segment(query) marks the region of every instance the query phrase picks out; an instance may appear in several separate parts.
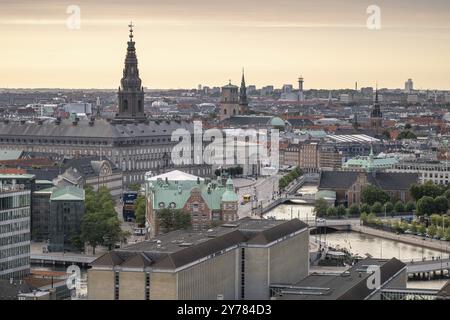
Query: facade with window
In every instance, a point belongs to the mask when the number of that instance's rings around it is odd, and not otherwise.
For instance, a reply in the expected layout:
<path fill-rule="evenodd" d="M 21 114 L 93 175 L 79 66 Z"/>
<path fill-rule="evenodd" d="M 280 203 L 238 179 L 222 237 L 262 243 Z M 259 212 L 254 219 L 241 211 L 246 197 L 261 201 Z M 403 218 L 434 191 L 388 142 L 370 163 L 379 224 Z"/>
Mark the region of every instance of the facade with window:
<path fill-rule="evenodd" d="M 71 186 L 58 188 L 54 189 L 50 198 L 50 213 L 49 242 L 48 249 L 52 252 L 59 252 L 67 250 L 75 250 L 74 239 L 81 234 L 81 221 L 85 211 L 85 190 Z"/>
<path fill-rule="evenodd" d="M 307 225 L 296 219 L 290 221 L 256 220 L 246 218 L 201 232 L 180 230 L 161 235 L 154 239 L 109 252 L 95 260 L 88 271 L 88 299 L 93 300 L 264 300 L 270 299 L 270 286 L 298 282 L 309 275 L 309 231 Z"/>
<path fill-rule="evenodd" d="M 26 185 L 17 183 L 24 178 L 23 175 L 9 175 L 0 179 L 0 279 L 19 279 L 27 276 L 30 272 L 30 223 L 31 201 L 31 190 L 27 190 Z"/>
<path fill-rule="evenodd" d="M 161 232 L 159 224 L 158 212 L 163 209 L 181 210 L 190 215 L 192 229 L 196 231 L 205 230 L 209 229 L 214 224 L 218 224 L 237 220 L 238 198 L 231 179 L 225 181 L 221 178 L 217 180 L 205 179 L 178 171 L 173 171 L 163 175 L 147 178 L 146 185 L 147 210 L 146 215 L 147 232 L 149 237 L 153 237 L 157 235 Z"/>

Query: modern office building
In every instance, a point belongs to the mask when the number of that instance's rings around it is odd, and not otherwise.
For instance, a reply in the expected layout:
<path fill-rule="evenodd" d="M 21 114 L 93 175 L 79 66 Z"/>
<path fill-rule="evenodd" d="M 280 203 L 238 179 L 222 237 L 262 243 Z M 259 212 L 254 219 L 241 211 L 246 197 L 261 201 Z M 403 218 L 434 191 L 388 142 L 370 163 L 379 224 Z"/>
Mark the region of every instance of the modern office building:
<path fill-rule="evenodd" d="M 25 185 L 20 183 L 23 179 L 28 180 L 34 177 L 27 175 L 1 175 L 0 178 L 0 279 L 19 279 L 28 275 L 30 271 L 30 224 L 31 202 L 31 190 Z"/>
<path fill-rule="evenodd" d="M 307 225 L 296 219 L 290 221 L 252 220 L 248 218 L 201 232 L 175 231 L 156 238 L 105 254 L 92 263 L 92 268 L 88 270 L 88 299 L 117 300 L 215 300 L 219 299 L 232 300 L 262 300 L 270 298 L 270 288 L 271 284 L 290 283 L 297 283 L 309 274 L 309 233 Z"/>

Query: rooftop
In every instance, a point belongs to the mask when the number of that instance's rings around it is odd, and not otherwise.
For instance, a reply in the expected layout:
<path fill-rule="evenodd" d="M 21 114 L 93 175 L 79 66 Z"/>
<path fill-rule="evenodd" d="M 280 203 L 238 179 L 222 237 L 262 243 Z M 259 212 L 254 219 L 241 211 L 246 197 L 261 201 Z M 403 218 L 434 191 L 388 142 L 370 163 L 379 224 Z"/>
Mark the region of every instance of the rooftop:
<path fill-rule="evenodd" d="M 109 266 L 122 265 L 133 258 L 134 263 L 139 262 L 139 267 L 144 267 L 150 263 L 154 268 L 171 269 L 180 267 L 200 259 L 238 245 L 245 242 L 249 245 L 266 245 L 273 242 L 278 239 L 301 230 L 307 230 L 307 225 L 296 219 L 289 221 L 259 220 L 254 220 L 246 218 L 230 224 L 226 224 L 209 230 L 205 232 L 197 232 L 181 230 L 158 236 L 154 239 L 135 244 L 129 246 L 106 254 L 92 263 L 92 267 L 101 266 Z M 136 259 L 136 255 L 141 256 Z"/>
<path fill-rule="evenodd" d="M 66 186 L 59 188 L 55 188 L 52 193 L 50 200 L 53 201 L 84 201 L 85 199 L 85 191 L 82 189 L 77 187 L 71 186 Z"/>
<path fill-rule="evenodd" d="M 407 266 L 395 258 L 389 260 L 374 259 L 370 258 L 362 260 L 345 272 L 339 275 L 323 274 L 314 273 L 297 283 L 291 286 L 284 286 L 276 297 L 277 300 L 363 300 L 376 290 L 368 288 L 367 283 L 368 278 L 373 274 L 372 267 L 379 267 L 381 275 L 381 286 Z"/>

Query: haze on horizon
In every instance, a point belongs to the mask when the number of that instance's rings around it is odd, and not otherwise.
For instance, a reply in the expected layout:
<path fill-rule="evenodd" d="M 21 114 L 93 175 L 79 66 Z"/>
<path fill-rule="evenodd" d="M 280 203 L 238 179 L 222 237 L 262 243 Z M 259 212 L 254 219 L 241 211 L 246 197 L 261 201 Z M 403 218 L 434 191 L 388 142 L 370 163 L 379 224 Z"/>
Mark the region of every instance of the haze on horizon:
<path fill-rule="evenodd" d="M 374 86 L 377 81 L 381 87 L 402 88 L 407 78 L 413 78 L 416 89 L 450 89 L 450 63 L 448 57 L 450 50 L 450 2 L 446 0 L 397 0 L 346 0 L 339 3 L 332 0 L 226 0 L 131 0 L 127 1 L 81 0 L 67 1 L 45 0 L 0 0 L 0 36 L 3 44 L 0 53 L 0 88 L 117 88 L 121 77 L 128 36 L 128 24 L 131 19 L 135 25 L 135 37 L 141 77 L 147 88 L 195 88 L 199 84 L 211 86 L 223 86 L 230 78 L 235 85 L 240 83 L 241 69 L 245 66 L 247 83 L 261 86 L 270 84 L 280 88 L 285 83 L 296 84 L 298 76 L 303 75 L 306 88 L 353 88 L 356 81 L 362 86 Z M 365 24 L 369 15 L 366 11 L 369 5 L 378 5 L 381 9 L 381 30 L 369 30 Z M 66 24 L 68 6 L 74 4 L 81 8 L 81 30 L 70 30 Z"/>

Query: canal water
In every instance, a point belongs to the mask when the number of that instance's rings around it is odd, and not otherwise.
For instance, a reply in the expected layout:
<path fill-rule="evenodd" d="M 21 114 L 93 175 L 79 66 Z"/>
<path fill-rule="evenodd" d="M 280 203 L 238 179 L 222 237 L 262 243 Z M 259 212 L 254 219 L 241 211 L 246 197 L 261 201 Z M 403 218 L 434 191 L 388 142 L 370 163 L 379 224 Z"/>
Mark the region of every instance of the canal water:
<path fill-rule="evenodd" d="M 311 235 L 311 240 L 324 242 L 329 246 L 336 248 L 344 248 L 356 255 L 364 257 L 368 255 L 373 257 L 386 259 L 395 258 L 405 261 L 415 260 L 430 259 L 440 257 L 448 258 L 448 254 L 437 251 L 373 236 L 352 232 L 335 232 L 319 235 Z M 292 218 L 298 218 L 305 221 L 314 219 L 313 206 L 303 205 L 281 205 L 265 215 L 266 218 L 274 218 L 280 220 L 289 220 Z M 446 280 L 435 280 L 431 281 L 408 281 L 408 287 L 415 288 L 420 288 L 439 289 L 445 284 Z"/>

